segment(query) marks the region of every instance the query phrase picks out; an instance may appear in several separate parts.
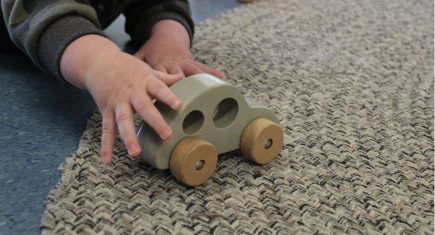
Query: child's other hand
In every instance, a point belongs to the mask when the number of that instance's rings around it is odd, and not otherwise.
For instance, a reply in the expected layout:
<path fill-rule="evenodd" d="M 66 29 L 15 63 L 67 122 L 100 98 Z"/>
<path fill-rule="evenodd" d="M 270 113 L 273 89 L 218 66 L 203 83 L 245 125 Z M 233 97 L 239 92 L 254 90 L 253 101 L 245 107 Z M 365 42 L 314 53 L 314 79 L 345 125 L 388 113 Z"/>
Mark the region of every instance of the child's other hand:
<path fill-rule="evenodd" d="M 179 109 L 182 105 L 181 100 L 167 87 L 183 78 L 182 74 L 172 75 L 154 70 L 144 62 L 132 56 L 122 52 L 117 46 L 107 39 L 96 35 L 88 35 L 78 39 L 68 46 L 61 59 L 61 71 L 66 80 L 77 87 L 88 89 L 97 104 L 103 119 L 102 130 L 101 151 L 103 162 L 107 163 L 111 161 L 113 144 L 115 139 L 115 135 L 118 129 L 130 156 L 137 156 L 141 150 L 136 136 L 133 113 L 138 112 L 151 127 L 164 139 L 170 139 L 172 131 L 152 102 L 153 97 L 175 109 Z"/>
<path fill-rule="evenodd" d="M 134 56 L 144 61 L 156 70 L 170 74 L 183 74 L 185 77 L 197 74 L 206 73 L 214 75 L 223 79 L 224 74 L 216 70 L 212 69 L 194 61 L 189 49 L 190 49 L 190 39 L 186 30 L 182 24 L 172 20 L 162 20 L 155 24 L 152 29 L 150 38 L 139 50 Z"/>

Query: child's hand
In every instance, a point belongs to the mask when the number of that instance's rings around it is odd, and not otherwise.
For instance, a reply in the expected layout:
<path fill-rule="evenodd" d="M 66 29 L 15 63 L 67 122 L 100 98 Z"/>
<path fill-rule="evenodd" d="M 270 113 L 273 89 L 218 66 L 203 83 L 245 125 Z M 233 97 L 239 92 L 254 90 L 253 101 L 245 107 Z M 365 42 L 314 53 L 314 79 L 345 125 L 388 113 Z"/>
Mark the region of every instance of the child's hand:
<path fill-rule="evenodd" d="M 170 74 L 182 74 L 185 76 L 189 76 L 197 74 L 206 73 L 214 75 L 223 79 L 224 74 L 216 70 L 207 67 L 194 61 L 189 49 L 190 47 L 190 41 L 188 33 L 182 24 L 172 20 L 162 20 L 155 24 L 152 29 L 150 38 L 139 50 L 134 56 L 144 61 L 156 70 Z"/>
<path fill-rule="evenodd" d="M 103 119 L 101 147 L 103 162 L 108 163 L 112 157 L 112 150 L 116 132 L 118 129 L 130 156 L 136 156 L 141 152 L 135 132 L 133 113 L 137 111 L 152 128 L 164 139 L 170 139 L 172 131 L 153 104 L 152 99 L 156 99 L 175 109 L 179 109 L 182 105 L 181 100 L 173 94 L 168 87 L 183 78 L 181 74 L 171 75 L 154 70 L 141 60 L 122 52 L 119 48 L 108 39 L 95 35 L 87 35 L 76 40 L 67 47 L 61 59 L 61 71 L 66 80 L 77 87 L 88 89 L 100 109 Z"/>

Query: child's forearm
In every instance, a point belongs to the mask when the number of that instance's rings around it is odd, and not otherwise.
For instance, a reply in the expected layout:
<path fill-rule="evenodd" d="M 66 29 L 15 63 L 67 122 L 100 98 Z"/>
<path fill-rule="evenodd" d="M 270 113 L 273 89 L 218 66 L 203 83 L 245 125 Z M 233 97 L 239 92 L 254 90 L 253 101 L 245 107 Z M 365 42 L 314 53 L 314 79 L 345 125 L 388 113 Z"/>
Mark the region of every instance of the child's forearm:
<path fill-rule="evenodd" d="M 86 82 L 88 78 L 92 76 L 92 71 L 98 68 L 98 64 L 103 62 L 107 55 L 114 53 L 120 53 L 121 51 L 119 47 L 107 38 L 97 35 L 85 35 L 72 42 L 65 50 L 61 58 L 60 67 L 63 77 L 71 84 L 82 89 L 86 89 Z"/>

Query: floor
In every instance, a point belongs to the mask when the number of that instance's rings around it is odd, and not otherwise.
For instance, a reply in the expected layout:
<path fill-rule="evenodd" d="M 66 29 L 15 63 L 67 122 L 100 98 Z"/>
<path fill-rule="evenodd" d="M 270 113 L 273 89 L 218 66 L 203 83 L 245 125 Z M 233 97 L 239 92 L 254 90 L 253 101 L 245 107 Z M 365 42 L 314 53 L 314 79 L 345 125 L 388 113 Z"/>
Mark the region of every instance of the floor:
<path fill-rule="evenodd" d="M 78 148 L 78 142 L 85 128 L 87 119 L 91 116 L 96 107 L 90 95 L 85 91 L 62 84 L 48 75 L 42 72 L 23 54 L 0 54 L 0 219 L 0 234 L 39 234 L 40 217 L 44 210 L 43 202 L 51 189 L 59 180 L 62 173 L 56 169 Z M 234 0 L 190 0 L 193 18 L 196 24 L 222 12 L 244 5 Z M 110 38 L 125 51 L 130 52 L 134 50 L 128 43 L 129 39 L 123 30 L 124 18 L 120 17 L 105 31 Z"/>

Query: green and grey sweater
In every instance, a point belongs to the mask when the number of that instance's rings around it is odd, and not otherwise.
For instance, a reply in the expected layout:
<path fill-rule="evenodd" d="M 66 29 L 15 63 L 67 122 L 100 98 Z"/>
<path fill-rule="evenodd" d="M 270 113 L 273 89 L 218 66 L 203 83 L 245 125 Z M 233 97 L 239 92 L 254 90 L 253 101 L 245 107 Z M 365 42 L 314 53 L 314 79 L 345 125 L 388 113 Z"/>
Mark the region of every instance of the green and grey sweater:
<path fill-rule="evenodd" d="M 186 29 L 192 39 L 194 27 L 188 0 L 62 0 L 1 0 L 1 7 L 3 15 L 0 21 L 0 37 L 0 48 L 9 47 L 8 42 L 9 38 L 5 39 L 4 37 L 10 37 L 17 47 L 27 54 L 37 66 L 64 81 L 60 71 L 60 59 L 67 46 L 76 39 L 84 35 L 93 34 L 105 36 L 102 30 L 112 23 L 120 14 L 124 14 L 126 18 L 125 30 L 131 37 L 133 42 L 139 47 L 148 40 L 152 26 L 160 20 L 171 19 L 180 22 Z M 4 32 L 7 28 L 9 36 Z"/>

